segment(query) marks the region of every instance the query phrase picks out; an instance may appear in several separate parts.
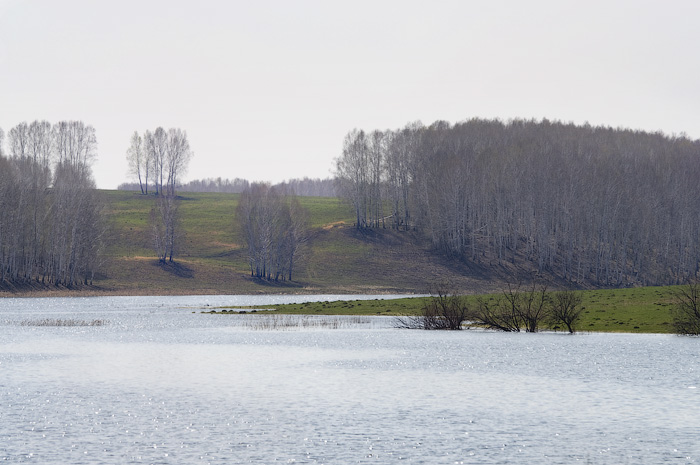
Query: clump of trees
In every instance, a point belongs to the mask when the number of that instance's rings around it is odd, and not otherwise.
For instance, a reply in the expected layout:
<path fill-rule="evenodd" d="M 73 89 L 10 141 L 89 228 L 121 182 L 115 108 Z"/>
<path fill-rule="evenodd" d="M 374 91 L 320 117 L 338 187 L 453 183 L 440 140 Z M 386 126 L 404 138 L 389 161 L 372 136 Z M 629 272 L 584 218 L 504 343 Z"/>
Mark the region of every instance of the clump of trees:
<path fill-rule="evenodd" d="M 130 175 L 138 181 L 138 188 L 145 196 L 151 182 L 156 197 L 149 218 L 153 246 L 159 261 L 164 263 L 173 261 L 181 237 L 179 209 L 179 201 L 176 196 L 177 181 L 186 171 L 193 154 L 185 131 L 178 128 L 165 129 L 159 127 L 152 132 L 148 130 L 142 136 L 136 131 L 132 134 L 127 152 L 127 159 Z"/>
<path fill-rule="evenodd" d="M 548 296 L 544 285 L 538 286 L 533 283 L 529 289 L 523 290 L 520 284 L 516 286 L 509 284 L 507 290 L 492 300 L 479 299 L 478 307 L 474 314 L 474 321 L 485 328 L 509 332 L 519 332 L 523 327 L 528 332 L 537 332 L 540 324 L 548 314 Z"/>
<path fill-rule="evenodd" d="M 548 121 L 520 120 L 507 121 L 474 119 L 452 125 L 440 120 L 427 127 L 417 122 L 397 130 L 373 131 L 351 130 L 344 139 L 342 155 L 336 160 L 337 191 L 354 206 L 357 228 L 386 227 L 421 230 L 437 251 L 449 256 L 489 265 L 522 264 L 539 272 L 548 272 L 572 282 L 610 286 L 680 282 L 700 269 L 700 218 L 696 208 L 700 201 L 700 142 L 686 137 Z"/>
<path fill-rule="evenodd" d="M 520 283 L 516 286 L 511 285 L 499 295 L 488 298 L 480 298 L 471 320 L 477 325 L 485 328 L 508 332 L 519 332 L 523 329 L 527 332 L 538 332 L 542 323 L 557 329 L 559 324 L 564 325 L 571 334 L 575 333 L 575 326 L 579 319 L 582 311 L 580 293 L 572 290 L 565 290 L 552 293 L 547 292 L 547 286 L 533 283 L 525 289 Z"/>
<path fill-rule="evenodd" d="M 91 283 L 101 260 L 104 226 L 101 201 L 96 192 L 90 167 L 97 154 L 97 143 L 94 128 L 79 121 L 62 121 L 53 125 L 46 121 L 34 121 L 30 123 L 23 122 L 10 129 L 7 135 L 7 153 L 3 148 L 5 144 L 5 133 L 0 129 L 0 284 L 24 285 L 33 281 L 45 284 L 71 286 Z"/>
<path fill-rule="evenodd" d="M 173 195 L 160 195 L 154 199 L 154 205 L 150 212 L 149 221 L 151 228 L 151 235 L 153 247 L 160 263 L 172 262 L 180 244 L 182 235 L 181 226 L 181 219 L 179 211 L 179 199 Z"/>
<path fill-rule="evenodd" d="M 127 153 L 127 159 L 130 175 L 137 180 L 140 191 L 144 194 L 148 194 L 149 183 L 152 183 L 155 194 L 174 195 L 178 180 L 186 171 L 193 154 L 189 144 L 186 131 L 176 128 L 165 129 L 159 127 L 152 132 L 148 130 L 142 136 L 136 130 L 132 135 Z"/>
<path fill-rule="evenodd" d="M 511 284 L 500 294 L 476 299 L 476 304 L 470 304 L 466 297 L 453 292 L 448 292 L 449 287 L 443 284 L 438 286 L 431 292 L 432 296 L 423 307 L 419 315 L 398 317 L 396 323 L 398 328 L 436 330 L 459 330 L 466 326 L 473 326 L 493 330 L 508 332 L 538 332 L 543 324 L 556 330 L 563 324 L 571 334 L 575 333 L 575 327 L 581 315 L 581 293 L 571 290 L 566 290 L 549 293 L 546 286 L 534 283 L 527 287 Z"/>
<path fill-rule="evenodd" d="M 681 286 L 675 291 L 674 296 L 675 304 L 672 310 L 673 324 L 674 329 L 677 334 L 684 335 L 696 336 L 700 335 L 700 281 L 696 278 L 691 280 L 686 284 Z"/>
<path fill-rule="evenodd" d="M 254 183 L 241 194 L 236 213 L 236 222 L 246 243 L 251 274 L 253 277 L 270 281 L 291 281 L 295 267 L 300 256 L 302 248 L 308 237 L 308 214 L 294 196 L 281 194 L 277 189 L 265 183 Z"/>
<path fill-rule="evenodd" d="M 467 303 L 465 297 L 454 292 L 449 291 L 449 285 L 442 283 L 431 292 L 432 296 L 423 307 L 420 314 L 415 316 L 405 316 L 397 317 L 395 326 L 399 328 L 412 329 L 439 330 L 463 330 L 463 325 L 470 317 L 472 312 Z"/>

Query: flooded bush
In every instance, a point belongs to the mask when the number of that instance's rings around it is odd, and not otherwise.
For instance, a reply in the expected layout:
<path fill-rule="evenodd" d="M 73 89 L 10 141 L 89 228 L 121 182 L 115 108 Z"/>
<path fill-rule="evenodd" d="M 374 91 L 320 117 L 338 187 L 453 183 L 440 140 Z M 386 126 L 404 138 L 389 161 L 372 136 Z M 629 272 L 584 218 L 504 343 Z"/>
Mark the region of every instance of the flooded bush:
<path fill-rule="evenodd" d="M 678 287 L 674 293 L 674 305 L 671 311 L 674 329 L 677 334 L 691 336 L 696 336 L 700 335 L 700 280 L 695 279 L 682 286 Z"/>
<path fill-rule="evenodd" d="M 446 285 L 439 285 L 432 293 L 432 297 L 423 307 L 420 315 L 414 316 L 407 316 L 397 317 L 395 323 L 395 327 L 406 329 L 449 330 L 461 330 L 464 322 L 468 319 L 471 312 L 463 296 L 447 291 Z"/>

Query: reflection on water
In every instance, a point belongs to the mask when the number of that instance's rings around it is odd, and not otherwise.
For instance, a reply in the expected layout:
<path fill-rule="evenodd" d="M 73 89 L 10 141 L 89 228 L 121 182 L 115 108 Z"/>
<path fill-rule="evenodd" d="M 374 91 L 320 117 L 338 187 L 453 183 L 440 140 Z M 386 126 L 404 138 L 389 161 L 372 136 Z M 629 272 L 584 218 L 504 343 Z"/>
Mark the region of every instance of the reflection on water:
<path fill-rule="evenodd" d="M 697 339 L 655 335 L 620 335 L 506 334 L 472 331 L 453 333 L 395 330 L 389 317 L 329 319 L 327 324 L 261 326 L 255 322 L 259 315 L 213 315 L 200 313 L 201 299 L 212 305 L 251 305 L 218 298 L 177 298 L 0 299 L 0 461 L 39 463 L 439 463 L 697 463 L 700 459 L 700 352 Z M 61 326 L 21 325 L 22 320 L 107 321 L 103 326 Z"/>

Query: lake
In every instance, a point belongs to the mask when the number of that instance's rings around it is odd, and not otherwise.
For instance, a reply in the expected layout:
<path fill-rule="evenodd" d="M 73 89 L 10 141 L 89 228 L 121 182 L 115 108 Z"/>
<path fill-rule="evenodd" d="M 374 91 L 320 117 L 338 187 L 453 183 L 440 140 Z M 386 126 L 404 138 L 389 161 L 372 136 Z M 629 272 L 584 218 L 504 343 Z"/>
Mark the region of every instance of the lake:
<path fill-rule="evenodd" d="M 700 339 L 664 335 L 527 333 L 511 334 L 481 331 L 435 332 L 395 329 L 389 317 L 285 317 L 270 315 L 214 315 L 201 312 L 220 305 L 265 305 L 289 301 L 354 299 L 358 296 L 194 296 L 184 297 L 0 298 L 0 462 L 94 464 L 98 463 L 211 464 L 253 463 L 572 464 L 700 463 Z M 73 326 L 40 326 L 69 320 Z M 101 326 L 74 326 L 94 322 Z"/>

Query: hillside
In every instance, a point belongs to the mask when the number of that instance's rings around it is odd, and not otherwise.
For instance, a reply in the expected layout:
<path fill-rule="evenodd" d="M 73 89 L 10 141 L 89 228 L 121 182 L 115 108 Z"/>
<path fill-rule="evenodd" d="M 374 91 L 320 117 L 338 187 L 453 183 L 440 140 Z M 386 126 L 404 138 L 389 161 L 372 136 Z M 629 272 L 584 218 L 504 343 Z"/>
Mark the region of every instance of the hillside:
<path fill-rule="evenodd" d="M 181 212 L 184 235 L 180 252 L 174 264 L 165 266 L 159 264 L 152 249 L 148 221 L 154 198 L 127 191 L 99 191 L 105 200 L 108 223 L 108 239 L 104 264 L 92 287 L 82 291 L 115 294 L 140 294 L 301 293 L 422 293 L 427 291 L 431 283 L 448 280 L 466 292 L 473 293 L 498 289 L 502 270 L 474 268 L 435 255 L 416 232 L 399 232 L 389 229 L 379 229 L 361 232 L 353 228 L 353 210 L 338 199 L 309 197 L 300 199 L 302 204 L 310 213 L 311 238 L 306 245 L 304 255 L 293 281 L 284 284 L 268 283 L 251 278 L 242 241 L 234 227 L 234 214 L 238 199 L 238 194 L 214 193 L 184 193 L 181 197 Z"/>
<path fill-rule="evenodd" d="M 583 285 L 608 288 L 679 283 L 697 274 L 700 260 L 700 216 L 696 215 L 700 198 L 700 142 L 686 137 L 541 120 L 488 120 L 476 118 L 452 124 L 439 120 L 427 127 L 413 122 L 400 130 L 366 131 L 354 129 L 345 136 L 342 155 L 335 162 L 339 194 L 353 202 L 357 224 L 374 228 L 387 220 L 399 227 L 419 228 L 434 248 L 448 255 L 482 263 L 493 271 L 493 264 L 533 268 Z"/>

